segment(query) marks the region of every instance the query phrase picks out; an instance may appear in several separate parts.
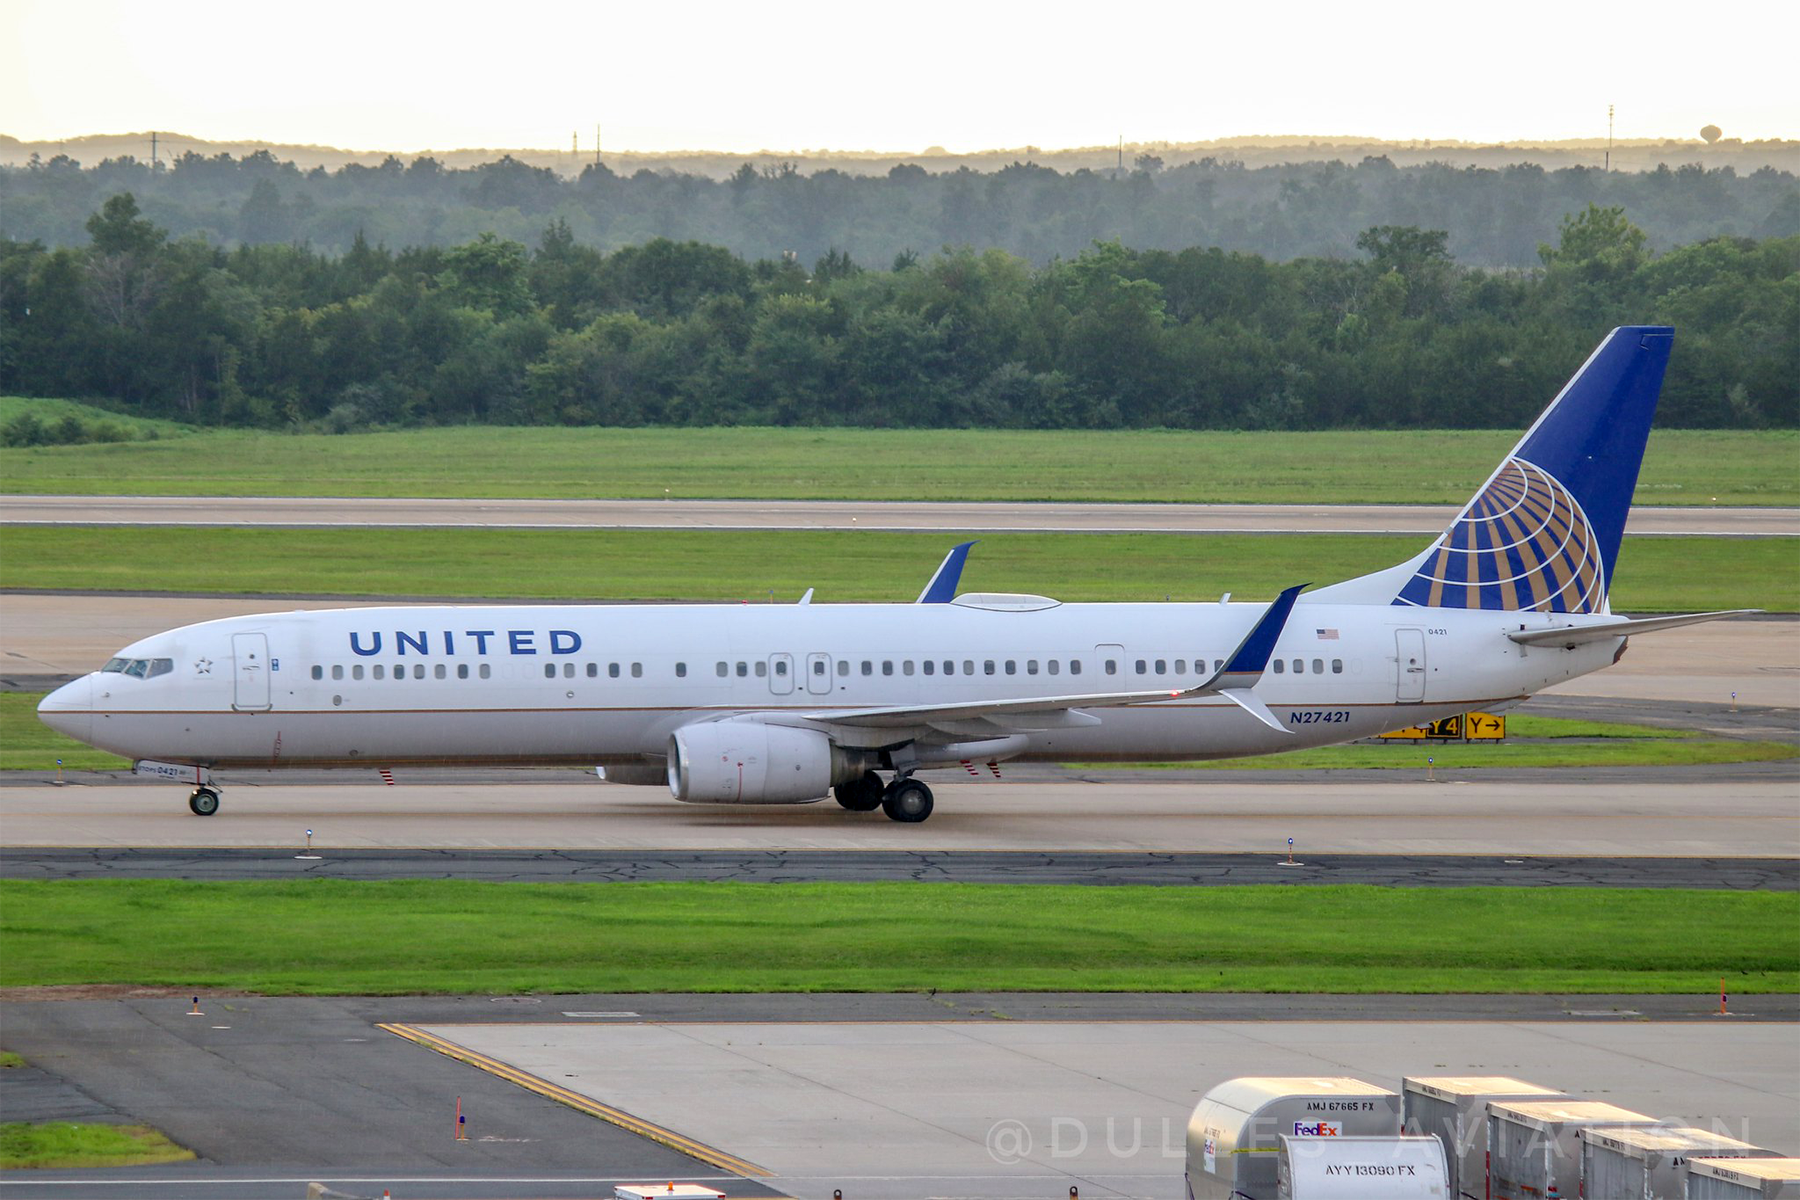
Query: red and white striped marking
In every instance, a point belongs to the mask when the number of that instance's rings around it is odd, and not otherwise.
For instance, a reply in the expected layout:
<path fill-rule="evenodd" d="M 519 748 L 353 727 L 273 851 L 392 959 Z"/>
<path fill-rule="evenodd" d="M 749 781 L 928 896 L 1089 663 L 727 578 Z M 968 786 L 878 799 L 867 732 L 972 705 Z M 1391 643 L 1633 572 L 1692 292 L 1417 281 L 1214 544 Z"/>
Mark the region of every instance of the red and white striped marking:
<path fill-rule="evenodd" d="M 394 786 L 395 781 L 391 770 L 387 768 L 380 768 L 379 772 L 384 781 L 387 786 Z"/>
<path fill-rule="evenodd" d="M 959 762 L 972 777 L 979 777 L 979 773 L 971 761 L 973 760 L 963 759 Z"/>

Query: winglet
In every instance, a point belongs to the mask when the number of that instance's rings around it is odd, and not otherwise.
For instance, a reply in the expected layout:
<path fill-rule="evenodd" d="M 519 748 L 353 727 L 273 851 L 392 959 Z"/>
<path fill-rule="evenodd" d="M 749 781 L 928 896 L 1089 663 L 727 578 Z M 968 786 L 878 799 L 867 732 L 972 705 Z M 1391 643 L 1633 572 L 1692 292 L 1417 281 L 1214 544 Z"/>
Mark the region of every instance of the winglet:
<path fill-rule="evenodd" d="M 1223 668 L 1197 690 L 1220 691 L 1251 688 L 1260 680 L 1297 598 L 1307 583 L 1285 589 L 1269 607 L 1226 662 Z"/>
<path fill-rule="evenodd" d="M 936 604 L 949 603 L 954 599 L 964 565 L 969 552 L 975 541 L 958 544 L 949 551 L 917 600 L 918 604 Z"/>

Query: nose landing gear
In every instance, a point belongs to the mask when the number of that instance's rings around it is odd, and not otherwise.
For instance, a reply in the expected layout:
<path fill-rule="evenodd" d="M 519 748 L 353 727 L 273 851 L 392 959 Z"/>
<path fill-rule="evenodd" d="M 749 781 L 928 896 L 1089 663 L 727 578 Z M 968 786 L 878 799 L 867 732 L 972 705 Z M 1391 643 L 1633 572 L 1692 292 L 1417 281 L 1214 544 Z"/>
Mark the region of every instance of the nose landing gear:
<path fill-rule="evenodd" d="M 220 792 L 210 785 L 199 785 L 190 796 L 188 803 L 191 811 L 198 816 L 211 816 L 217 812 L 220 804 Z"/>

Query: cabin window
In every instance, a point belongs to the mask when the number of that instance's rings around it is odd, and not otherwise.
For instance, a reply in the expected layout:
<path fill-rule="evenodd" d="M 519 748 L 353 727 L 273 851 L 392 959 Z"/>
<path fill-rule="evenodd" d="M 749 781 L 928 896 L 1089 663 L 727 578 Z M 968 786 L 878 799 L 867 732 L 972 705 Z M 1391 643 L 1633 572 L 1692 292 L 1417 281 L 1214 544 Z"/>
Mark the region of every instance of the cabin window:
<path fill-rule="evenodd" d="M 320 665 L 314 665 L 311 669 L 311 678 L 315 680 L 319 680 L 323 679 L 323 667 Z"/>
<path fill-rule="evenodd" d="M 956 674 L 955 665 L 955 660 L 944 660 L 942 664 L 942 674 L 946 676 L 952 676 Z"/>
<path fill-rule="evenodd" d="M 1296 658 L 1292 662 L 1293 671 L 1297 674 L 1304 672 L 1304 660 Z"/>
<path fill-rule="evenodd" d="M 457 678 L 460 680 L 465 680 L 469 678 L 469 666 L 465 663 L 459 663 L 457 666 Z M 593 664 L 589 664 L 591 669 Z"/>
<path fill-rule="evenodd" d="M 729 663 L 721 661 L 716 664 L 716 675 L 721 678 L 727 678 L 729 675 Z"/>
<path fill-rule="evenodd" d="M 1015 660 L 1005 660 L 1004 665 L 1004 672 L 1008 675 L 1013 675 L 1017 673 L 1017 665 Z"/>
<path fill-rule="evenodd" d="M 789 672 L 789 664 L 786 658 L 782 658 L 775 661 L 774 666 L 774 672 L 777 677 L 786 678 Z"/>
<path fill-rule="evenodd" d="M 984 674 L 991 675 L 995 674 L 996 668 L 995 660 L 984 660 Z"/>
<path fill-rule="evenodd" d="M 1284 674 L 1284 664 L 1283 660 L 1276 659 L 1272 661 L 1273 672 L 1276 674 Z"/>
<path fill-rule="evenodd" d="M 362 664 L 354 664 L 352 667 L 352 676 L 353 680 L 361 680 L 364 676 L 364 669 Z"/>
<path fill-rule="evenodd" d="M 1059 660 L 1047 660 L 1046 666 L 1048 674 L 1053 675 L 1059 674 L 1060 668 Z"/>
<path fill-rule="evenodd" d="M 619 663 L 615 662 L 608 665 L 608 676 L 615 679 L 620 677 L 621 673 L 621 668 Z M 482 677 L 486 677 L 485 669 Z"/>
<path fill-rule="evenodd" d="M 1342 674 L 1343 670 L 1343 660 L 1334 658 L 1331 662 L 1331 672 L 1334 674 Z"/>
<path fill-rule="evenodd" d="M 480 679 L 487 679 L 491 677 L 491 664 L 483 663 L 479 665 L 478 671 Z"/>
<path fill-rule="evenodd" d="M 967 675 L 973 675 L 975 672 L 974 660 L 963 660 L 962 667 L 962 674 Z"/>
<path fill-rule="evenodd" d="M 553 663 L 546 663 L 544 666 L 544 676 L 547 678 L 555 678 L 556 674 L 556 665 Z"/>
<path fill-rule="evenodd" d="M 331 671 L 333 680 L 342 680 L 344 677 L 344 670 L 341 664 L 332 666 Z"/>
<path fill-rule="evenodd" d="M 1173 669 L 1175 674 L 1180 675 L 1185 674 L 1186 660 L 1178 659 L 1173 660 Z"/>
<path fill-rule="evenodd" d="M 371 677 L 376 680 L 381 680 L 385 678 L 384 668 L 379 664 L 375 664 L 371 670 Z"/>
<path fill-rule="evenodd" d="M 586 665 L 586 676 L 589 678 L 598 678 L 598 664 L 594 662 L 588 662 Z M 458 677 L 467 677 L 465 672 Z"/>
<path fill-rule="evenodd" d="M 935 660 L 931 660 L 927 659 L 922 661 L 922 670 L 924 675 L 929 676 L 934 675 L 936 666 Z"/>
<path fill-rule="evenodd" d="M 404 681 L 406 676 L 404 665 L 397 665 L 395 669 L 392 677 L 394 681 Z"/>
<path fill-rule="evenodd" d="M 837 674 L 841 677 L 847 677 L 850 673 L 851 665 L 849 661 L 841 658 L 837 663 Z"/>
<path fill-rule="evenodd" d="M 815 660 L 812 664 L 812 672 L 814 676 L 825 676 L 827 672 L 825 660 Z"/>
<path fill-rule="evenodd" d="M 1162 675 L 1167 673 L 1167 660 L 1158 659 L 1155 662 L 1155 674 Z"/>
<path fill-rule="evenodd" d="M 441 680 L 447 678 L 447 669 L 446 664 L 440 663 L 434 665 L 434 678 Z"/>
<path fill-rule="evenodd" d="M 684 661 L 675 663 L 675 674 L 677 678 L 685 678 L 687 673 L 687 667 Z"/>
<path fill-rule="evenodd" d="M 902 663 L 902 674 L 905 676 L 912 676 L 914 673 L 914 664 L 912 660 L 904 660 Z"/>
<path fill-rule="evenodd" d="M 1147 661 L 1140 659 L 1135 661 L 1135 670 L 1137 674 L 1142 675 L 1147 673 Z"/>
<path fill-rule="evenodd" d="M 1073 659 L 1069 665 L 1069 672 L 1072 676 L 1081 674 L 1082 666 L 1080 659 Z"/>
<path fill-rule="evenodd" d="M 757 678 L 766 678 L 767 674 L 767 663 L 763 661 L 759 660 L 754 663 L 754 673 Z"/>
<path fill-rule="evenodd" d="M 863 660 L 861 664 L 861 674 L 864 676 L 871 676 L 873 673 L 873 663 L 869 660 Z"/>
<path fill-rule="evenodd" d="M 890 660 L 883 660 L 881 669 L 884 676 L 892 676 L 894 673 L 894 663 Z"/>
<path fill-rule="evenodd" d="M 1033 659 L 1026 662 L 1026 673 L 1029 675 L 1037 675 L 1039 672 L 1039 665 L 1038 660 Z"/>
<path fill-rule="evenodd" d="M 1214 669 L 1215 673 L 1224 670 L 1224 663 L 1222 659 L 1214 659 Z"/>
<path fill-rule="evenodd" d="M 1117 664 L 1116 660 L 1108 659 L 1105 662 L 1105 672 L 1108 676 L 1117 674 Z"/>
<path fill-rule="evenodd" d="M 739 677 L 748 677 L 748 663 L 745 661 L 740 661 L 736 663 L 736 675 Z"/>
<path fill-rule="evenodd" d="M 631 665 L 631 674 L 632 678 L 641 678 L 643 675 L 643 665 L 639 662 L 633 662 Z"/>
<path fill-rule="evenodd" d="M 1324 673 L 1324 667 L 1323 660 L 1319 659 L 1313 659 L 1311 666 L 1312 672 L 1316 674 L 1320 674 Z"/>

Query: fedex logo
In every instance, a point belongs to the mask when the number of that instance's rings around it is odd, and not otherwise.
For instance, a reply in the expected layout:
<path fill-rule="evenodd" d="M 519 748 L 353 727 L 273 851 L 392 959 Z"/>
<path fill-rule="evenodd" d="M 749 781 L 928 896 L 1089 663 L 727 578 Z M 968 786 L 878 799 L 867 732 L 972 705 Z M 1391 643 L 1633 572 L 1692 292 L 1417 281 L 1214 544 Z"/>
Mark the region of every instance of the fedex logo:
<path fill-rule="evenodd" d="M 1304 1122 L 1293 1122 L 1293 1136 L 1299 1137 L 1338 1137 L 1343 1135 L 1342 1124 L 1337 1122 L 1319 1121 L 1310 1123 Z"/>

